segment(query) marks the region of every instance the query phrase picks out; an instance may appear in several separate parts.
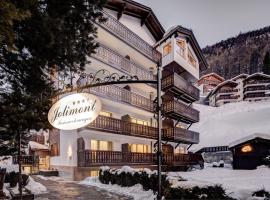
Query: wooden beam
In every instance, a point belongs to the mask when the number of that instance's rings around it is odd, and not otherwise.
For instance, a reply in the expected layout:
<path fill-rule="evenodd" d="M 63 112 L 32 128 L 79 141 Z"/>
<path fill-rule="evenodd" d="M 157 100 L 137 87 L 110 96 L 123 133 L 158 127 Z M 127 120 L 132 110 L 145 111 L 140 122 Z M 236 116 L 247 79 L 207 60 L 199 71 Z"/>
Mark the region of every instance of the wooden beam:
<path fill-rule="evenodd" d="M 145 23 L 147 19 L 151 14 L 150 11 L 146 16 L 141 18 L 141 25 L 142 27 Z"/>
<path fill-rule="evenodd" d="M 119 20 L 122 16 L 122 15 L 124 12 L 126 8 L 126 3 L 122 3 L 120 7 L 119 5 L 119 9 L 117 15 L 117 19 Z"/>

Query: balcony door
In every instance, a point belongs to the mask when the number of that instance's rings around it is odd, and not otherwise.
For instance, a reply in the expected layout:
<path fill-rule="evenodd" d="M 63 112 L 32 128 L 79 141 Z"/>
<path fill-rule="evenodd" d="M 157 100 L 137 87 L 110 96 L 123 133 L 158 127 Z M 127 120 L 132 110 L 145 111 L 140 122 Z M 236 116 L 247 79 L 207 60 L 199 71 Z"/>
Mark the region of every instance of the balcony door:
<path fill-rule="evenodd" d="M 95 140 L 91 140 L 90 143 L 90 149 L 96 151 L 112 151 L 112 142 L 110 141 Z"/>
<path fill-rule="evenodd" d="M 91 158 L 93 163 L 104 163 L 108 162 L 109 163 L 111 159 L 110 152 L 111 151 L 112 151 L 113 146 L 111 141 L 92 140 L 91 140 L 90 143 L 90 148 L 92 152 L 91 154 Z"/>

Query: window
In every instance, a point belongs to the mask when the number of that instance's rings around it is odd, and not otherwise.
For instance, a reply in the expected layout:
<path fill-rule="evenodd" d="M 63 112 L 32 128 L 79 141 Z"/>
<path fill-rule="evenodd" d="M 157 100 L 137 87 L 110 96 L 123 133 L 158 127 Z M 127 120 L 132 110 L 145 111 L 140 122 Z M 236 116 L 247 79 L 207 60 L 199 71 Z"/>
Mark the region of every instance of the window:
<path fill-rule="evenodd" d="M 90 177 L 98 177 L 99 175 L 99 171 L 95 170 L 91 171 L 90 172 Z"/>
<path fill-rule="evenodd" d="M 104 111 L 100 111 L 99 115 L 108 117 L 112 117 L 112 113 L 110 112 Z"/>
<path fill-rule="evenodd" d="M 196 67 L 196 63 L 197 64 L 196 60 L 194 56 L 189 49 L 188 54 L 188 60 L 191 65 L 195 67 Z"/>
<path fill-rule="evenodd" d="M 184 147 L 179 147 L 179 146 L 175 149 L 175 153 L 183 154 L 187 153 L 186 152 Z"/>
<path fill-rule="evenodd" d="M 150 145 L 140 144 L 130 144 L 129 147 L 131 152 L 138 153 L 150 153 Z"/>
<path fill-rule="evenodd" d="M 90 145 L 91 145 L 90 148 L 92 150 L 99 150 L 108 151 L 112 151 L 112 142 L 110 141 L 105 141 L 95 140 L 91 140 Z"/>
<path fill-rule="evenodd" d="M 171 42 L 170 42 L 164 46 L 163 49 L 163 56 L 165 56 L 171 53 L 172 49 Z"/>
<path fill-rule="evenodd" d="M 178 44 L 179 49 L 177 50 L 177 54 L 178 53 L 183 57 L 185 57 L 185 41 L 183 40 L 179 40 L 179 38 L 176 42 L 177 46 Z"/>
<path fill-rule="evenodd" d="M 131 122 L 134 123 L 143 125 L 148 126 L 150 126 L 150 122 L 148 121 L 143 120 L 135 118 L 131 118 Z"/>

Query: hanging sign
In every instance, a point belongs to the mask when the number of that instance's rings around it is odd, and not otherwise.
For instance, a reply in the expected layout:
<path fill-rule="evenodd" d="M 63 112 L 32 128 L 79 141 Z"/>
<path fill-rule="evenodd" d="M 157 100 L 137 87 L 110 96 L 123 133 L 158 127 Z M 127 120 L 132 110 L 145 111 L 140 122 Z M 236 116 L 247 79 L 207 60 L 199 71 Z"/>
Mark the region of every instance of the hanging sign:
<path fill-rule="evenodd" d="M 80 128 L 85 126 L 95 120 L 99 113 L 101 109 L 101 103 L 99 99 L 95 96 L 91 94 L 85 93 L 75 93 L 77 94 L 72 94 L 64 97 L 59 100 L 53 105 L 49 111 L 48 116 L 48 120 L 53 127 L 64 130 L 71 130 Z"/>

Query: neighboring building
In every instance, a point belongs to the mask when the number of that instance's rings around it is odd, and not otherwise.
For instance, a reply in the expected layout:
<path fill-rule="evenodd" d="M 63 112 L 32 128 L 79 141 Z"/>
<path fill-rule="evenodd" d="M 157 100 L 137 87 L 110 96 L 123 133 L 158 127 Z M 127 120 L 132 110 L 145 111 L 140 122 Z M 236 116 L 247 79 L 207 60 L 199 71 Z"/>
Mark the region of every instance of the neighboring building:
<path fill-rule="evenodd" d="M 202 96 L 206 96 L 217 86 L 221 83 L 225 81 L 225 79 L 217 74 L 215 73 L 211 73 L 204 75 L 200 77 L 200 79 L 196 82 L 196 86 L 200 89 L 201 95 Z"/>
<path fill-rule="evenodd" d="M 209 105 L 212 106 L 220 106 L 228 103 L 237 102 L 239 98 L 238 90 L 236 88 L 238 84 L 234 81 L 231 80 L 227 80 L 218 85 L 215 89 L 211 91 L 207 97 L 209 100 Z"/>
<path fill-rule="evenodd" d="M 164 100 L 164 113 L 175 120 L 163 120 L 163 139 L 167 144 L 163 145 L 164 163 L 176 167 L 187 166 L 198 162 L 199 156 L 187 153 L 187 145 L 199 143 L 199 133 L 188 130 L 189 125 L 199 121 L 199 112 L 189 105 L 199 99 L 199 90 L 191 84 L 197 81 L 200 70 L 206 68 L 206 61 L 192 31 L 179 26 L 173 28 L 164 35 L 164 30 L 160 23 L 151 9 L 139 3 L 129 0 L 109 0 L 104 11 L 107 21 L 102 24 L 97 24 L 98 29 L 97 40 L 101 45 L 89 59 L 92 63 L 85 67 L 87 73 L 94 72 L 103 69 L 123 75 L 136 75 L 140 79 L 156 80 L 156 68 L 160 58 L 162 58 L 163 75 L 162 82 L 162 89 L 165 93 Z M 106 165 L 114 167 L 125 165 L 141 168 L 156 168 L 156 155 L 154 151 L 157 135 L 156 120 L 154 116 L 154 100 L 156 96 L 156 88 L 147 84 L 135 84 L 122 86 L 100 86 L 86 90 L 99 97 L 102 103 L 102 112 L 89 126 L 79 129 L 67 131 L 54 129 L 50 133 L 50 148 L 51 152 L 50 163 L 50 168 L 59 170 L 60 174 L 78 180 L 88 176 L 96 176 L 100 166 Z M 173 98 L 177 95 L 177 100 Z"/>
<path fill-rule="evenodd" d="M 205 162 L 209 163 L 218 162 L 223 160 L 226 163 L 231 164 L 232 160 L 232 154 L 229 149 L 228 146 L 215 146 L 211 147 L 205 147 L 195 152 L 202 154 Z"/>
<path fill-rule="evenodd" d="M 266 100 L 270 99 L 270 76 L 262 73 L 254 73 L 256 74 L 249 75 L 245 74 L 241 74 L 229 80 L 224 81 L 220 84 L 207 95 L 207 97 L 210 106 L 220 106 L 224 104 L 229 103 L 243 101 L 255 101 Z"/>
<path fill-rule="evenodd" d="M 234 169 L 256 169 L 257 167 L 258 166 L 263 164 L 263 159 L 270 155 L 270 135 L 268 134 L 253 134 L 235 141 L 230 144 L 229 147 L 232 152 L 233 156 L 233 164 L 232 164 Z"/>
<path fill-rule="evenodd" d="M 256 73 L 254 74 L 249 76 L 243 81 L 244 93 L 243 97 L 245 101 L 255 101 L 266 100 L 270 99 L 270 75 L 268 75 L 260 73 Z"/>

